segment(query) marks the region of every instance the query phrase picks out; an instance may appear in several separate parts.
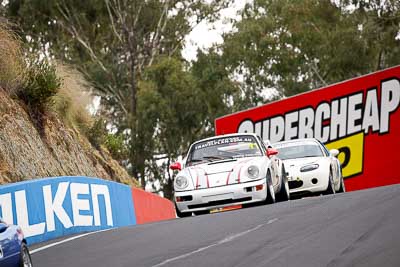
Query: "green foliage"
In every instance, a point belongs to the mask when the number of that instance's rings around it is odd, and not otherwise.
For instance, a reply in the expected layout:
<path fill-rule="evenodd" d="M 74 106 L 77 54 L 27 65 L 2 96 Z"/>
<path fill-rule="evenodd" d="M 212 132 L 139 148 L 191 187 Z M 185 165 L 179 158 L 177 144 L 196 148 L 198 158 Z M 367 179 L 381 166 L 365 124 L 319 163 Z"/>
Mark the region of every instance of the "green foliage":
<path fill-rule="evenodd" d="M 235 24 L 237 31 L 227 34 L 222 45 L 223 57 L 231 72 L 241 74 L 244 78 L 246 95 L 251 96 L 249 100 L 255 105 L 260 101 L 259 96 L 264 89 L 271 88 L 278 90 L 280 96 L 288 96 L 371 72 L 400 63 L 399 51 L 400 47 L 400 41 L 397 37 L 400 20 L 400 10 L 398 1 L 386 1 L 385 7 L 381 5 L 381 1 L 351 1 L 355 6 L 355 10 L 346 9 L 350 1 L 340 1 L 342 7 L 329 0 L 257 0 L 247 5 L 242 14 L 242 20 Z"/>
<path fill-rule="evenodd" d="M 189 73 L 185 72 L 180 61 L 166 58 L 161 60 L 147 70 L 145 75 L 145 79 L 139 92 L 139 108 L 138 117 L 142 130 L 146 130 L 145 138 L 150 139 L 156 134 L 159 141 L 159 146 L 158 150 L 169 154 L 173 157 L 179 155 L 188 143 L 194 139 L 193 133 L 201 126 L 202 106 L 201 100 L 196 93 L 196 89 L 193 85 L 193 80 Z M 145 150 L 151 152 L 150 148 Z M 148 139 L 147 142 L 151 143 Z"/>
<path fill-rule="evenodd" d="M 75 65 L 84 73 L 86 78 L 93 84 L 98 94 L 104 96 L 101 103 L 106 107 L 103 111 L 103 115 L 122 132 L 127 131 L 131 134 L 127 138 L 131 146 L 129 157 L 132 174 L 144 180 L 144 163 L 146 159 L 142 157 L 147 153 L 137 139 L 141 127 L 138 117 L 138 85 L 142 75 L 147 67 L 151 66 L 160 56 L 175 57 L 179 58 L 185 37 L 197 23 L 205 20 L 210 21 L 217 17 L 219 8 L 226 6 L 232 0 L 214 1 L 193 0 L 185 1 L 136 0 L 112 1 L 102 1 L 90 0 L 86 1 L 74 0 L 58 1 L 37 0 L 33 1 L 11 1 L 6 5 L 7 15 L 19 22 L 24 30 L 33 41 L 29 45 L 32 49 L 44 52 L 49 52 L 59 59 Z"/>
<path fill-rule="evenodd" d="M 96 93 L 101 96 L 101 114 L 106 121 L 97 121 L 85 131 L 92 143 L 98 146 L 104 143 L 114 155 L 129 166 L 131 173 L 142 180 L 142 186 L 148 181 L 160 180 L 166 191 L 171 190 L 171 177 L 165 178 L 168 163 L 183 154 L 192 141 L 213 134 L 215 117 L 254 106 L 267 101 L 263 95 L 266 89 L 276 89 L 279 97 L 288 96 L 395 65 L 400 63 L 400 40 L 399 36 L 400 12 L 400 1 L 360 0 L 331 1 L 327 0 L 256 0 L 249 2 L 241 13 L 241 19 L 234 23 L 234 31 L 224 34 L 224 42 L 204 52 L 199 51 L 197 60 L 189 64 L 181 59 L 181 52 L 185 37 L 197 23 L 203 20 L 211 21 L 219 16 L 218 10 L 228 5 L 232 0 L 216 1 L 191 0 L 187 1 L 124 0 L 122 5 L 116 5 L 119 1 L 36 0 L 32 1 L 11 1 L 1 6 L 0 11 L 20 24 L 24 34 L 30 37 L 27 46 L 34 50 L 75 65 L 93 85 Z M 85 122 L 84 118 L 71 119 L 78 109 L 70 107 L 76 100 L 69 101 L 60 97 L 55 99 L 57 108 L 68 120 Z M 45 74 L 45 88 L 50 88 L 58 82 Z M 105 124 L 112 125 L 116 130 L 116 135 L 107 135 Z M 51 91 L 44 94 L 38 99 L 47 98 Z"/>
<path fill-rule="evenodd" d="M 27 80 L 23 90 L 19 92 L 19 96 L 30 108 L 37 109 L 40 111 L 43 111 L 47 104 L 51 103 L 52 97 L 56 95 L 61 85 L 61 81 L 56 74 L 55 67 L 44 61 L 39 62 L 33 62 L 31 66 L 28 68 L 27 75 Z"/>
<path fill-rule="evenodd" d="M 111 154 L 113 158 L 119 161 L 126 160 L 128 156 L 128 149 L 126 144 L 125 143 L 125 139 L 124 135 L 120 134 L 107 134 L 105 140 L 104 144 L 105 146 Z"/>
<path fill-rule="evenodd" d="M 193 63 L 192 67 L 190 71 L 194 78 L 195 82 L 194 86 L 198 88 L 197 92 L 198 96 L 202 101 L 204 108 L 202 111 L 205 116 L 206 124 L 205 128 L 208 128 L 207 135 L 212 135 L 214 132 L 214 120 L 218 117 L 240 110 L 247 107 L 241 92 L 240 84 L 231 80 L 229 76 L 230 75 L 221 56 L 216 51 L 212 50 L 205 53 L 198 49 L 197 61 Z"/>
<path fill-rule="evenodd" d="M 95 148 L 100 149 L 101 145 L 105 143 L 106 137 L 107 135 L 105 119 L 99 118 L 97 119 L 96 119 L 91 127 L 87 129 L 86 135 L 89 141 Z"/>

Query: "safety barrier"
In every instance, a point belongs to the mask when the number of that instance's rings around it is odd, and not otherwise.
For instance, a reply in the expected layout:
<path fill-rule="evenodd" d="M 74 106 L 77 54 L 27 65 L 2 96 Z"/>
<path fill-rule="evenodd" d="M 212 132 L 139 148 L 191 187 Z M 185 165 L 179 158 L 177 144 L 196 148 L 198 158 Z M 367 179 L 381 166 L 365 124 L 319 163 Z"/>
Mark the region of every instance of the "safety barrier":
<path fill-rule="evenodd" d="M 175 218 L 175 211 L 174 204 L 170 201 L 164 198 L 161 198 L 158 196 L 136 188 L 132 188 L 132 196 L 134 200 L 134 205 L 136 217 L 137 224 L 141 224 Z"/>
<path fill-rule="evenodd" d="M 41 242 L 59 237 L 83 232 L 94 231 L 168 219 L 175 218 L 173 204 L 169 201 L 153 194 L 133 189 L 126 185 L 96 178 L 80 177 L 55 177 L 53 178 L 38 179 L 0 186 L 0 215 L 6 222 L 19 225 L 22 229 L 29 244 Z"/>

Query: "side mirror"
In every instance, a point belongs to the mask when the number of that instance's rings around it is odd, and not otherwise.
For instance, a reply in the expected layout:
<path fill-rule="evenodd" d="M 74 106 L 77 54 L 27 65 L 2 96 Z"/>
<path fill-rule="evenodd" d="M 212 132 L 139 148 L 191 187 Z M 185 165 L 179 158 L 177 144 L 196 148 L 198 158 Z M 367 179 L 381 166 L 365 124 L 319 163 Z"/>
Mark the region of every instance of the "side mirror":
<path fill-rule="evenodd" d="M 173 170 L 180 170 L 178 171 L 182 170 L 182 167 L 180 163 L 178 162 L 174 162 L 176 163 L 172 163 L 170 166 L 170 169 Z"/>
<path fill-rule="evenodd" d="M 332 149 L 329 151 L 331 156 L 336 157 L 338 156 L 339 152 L 337 149 Z"/>
<path fill-rule="evenodd" d="M 270 157 L 274 155 L 277 155 L 278 154 L 278 150 L 277 150 L 273 148 L 268 148 L 266 154 L 269 158 Z"/>

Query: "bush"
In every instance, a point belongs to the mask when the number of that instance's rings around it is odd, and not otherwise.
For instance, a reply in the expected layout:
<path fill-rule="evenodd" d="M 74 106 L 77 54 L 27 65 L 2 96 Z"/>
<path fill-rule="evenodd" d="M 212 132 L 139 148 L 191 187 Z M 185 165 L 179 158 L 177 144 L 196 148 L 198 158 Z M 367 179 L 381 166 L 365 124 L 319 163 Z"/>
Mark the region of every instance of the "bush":
<path fill-rule="evenodd" d="M 106 138 L 105 139 L 105 143 L 104 143 L 106 147 L 111 154 L 114 159 L 119 160 L 123 160 L 127 158 L 128 156 L 128 150 L 125 143 L 124 142 L 124 136 L 121 134 L 107 134 Z"/>
<path fill-rule="evenodd" d="M 55 67 L 51 65 L 45 60 L 29 60 L 25 57 L 21 47 L 21 43 L 8 27 L 4 24 L 0 24 L 0 86 L 11 95 L 18 95 L 34 112 L 37 107 L 38 111 L 43 111 L 44 107 L 59 90 L 61 83 L 61 79 L 58 78 L 56 74 Z"/>
<path fill-rule="evenodd" d="M 41 111 L 45 110 L 46 105 L 51 102 L 52 97 L 56 95 L 61 85 L 61 79 L 57 77 L 55 67 L 49 64 L 47 61 L 43 60 L 44 61 L 36 62 L 32 63 L 27 72 L 27 80 L 23 90 L 19 92 L 19 96 L 28 106 L 32 108 L 36 108 Z"/>
<path fill-rule="evenodd" d="M 89 133 L 88 129 L 92 127 L 93 119 L 86 108 L 93 102 L 91 93 L 89 93 L 90 89 L 90 85 L 77 70 L 62 64 L 57 64 L 57 76 L 61 78 L 63 82 L 59 91 L 53 98 L 53 102 L 52 109 L 58 114 L 65 124 L 71 127 L 76 128 L 83 134 Z"/>
<path fill-rule="evenodd" d="M 104 144 L 106 138 L 107 132 L 105 125 L 105 121 L 104 120 L 100 118 L 101 119 L 97 119 L 89 129 L 87 129 L 86 135 L 89 141 L 96 149 L 100 149 L 100 145 Z"/>
<path fill-rule="evenodd" d="M 8 28 L 6 25 L 0 23 L 0 86 L 7 92 L 11 95 L 15 95 L 23 87 L 25 79 L 25 68 L 26 68 L 20 43 L 20 42 L 12 32 Z"/>

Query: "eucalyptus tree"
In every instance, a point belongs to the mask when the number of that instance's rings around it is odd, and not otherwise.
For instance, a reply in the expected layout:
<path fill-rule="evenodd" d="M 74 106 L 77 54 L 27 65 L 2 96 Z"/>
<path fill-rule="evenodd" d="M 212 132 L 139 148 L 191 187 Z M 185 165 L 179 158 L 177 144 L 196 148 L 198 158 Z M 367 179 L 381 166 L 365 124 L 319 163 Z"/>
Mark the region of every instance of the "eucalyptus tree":
<path fill-rule="evenodd" d="M 372 0 L 368 1 L 292 0 L 254 0 L 246 5 L 241 14 L 241 19 L 234 24 L 234 31 L 225 35 L 223 43 L 218 48 L 223 55 L 224 60 L 232 73 L 242 78 L 245 83 L 245 92 L 254 106 L 263 101 L 260 96 L 263 90 L 270 88 L 277 90 L 279 97 L 288 96 L 330 84 L 395 65 L 400 63 L 399 51 L 400 47 L 399 22 L 400 18 L 399 7 L 399 1 L 386 1 Z"/>
<path fill-rule="evenodd" d="M 144 176 L 146 159 L 142 144 L 147 141 L 142 139 L 138 132 L 141 127 L 138 120 L 139 84 L 145 69 L 153 65 L 160 56 L 179 59 L 186 35 L 197 25 L 203 21 L 212 21 L 218 17 L 219 10 L 227 6 L 231 0 L 214 1 L 194 0 L 179 1 L 175 0 L 56 0 L 52 1 L 42 0 L 23 1 L 11 0 L 5 4 L 7 16 L 17 22 L 22 28 L 21 35 L 25 35 L 25 39 L 32 49 L 39 49 L 50 56 L 74 64 L 94 86 L 95 92 L 102 96 L 103 112 L 118 132 L 126 134 L 130 148 L 130 154 L 127 166 L 131 169 L 133 175 L 142 180 L 142 186 L 145 186 Z"/>

